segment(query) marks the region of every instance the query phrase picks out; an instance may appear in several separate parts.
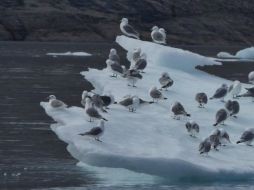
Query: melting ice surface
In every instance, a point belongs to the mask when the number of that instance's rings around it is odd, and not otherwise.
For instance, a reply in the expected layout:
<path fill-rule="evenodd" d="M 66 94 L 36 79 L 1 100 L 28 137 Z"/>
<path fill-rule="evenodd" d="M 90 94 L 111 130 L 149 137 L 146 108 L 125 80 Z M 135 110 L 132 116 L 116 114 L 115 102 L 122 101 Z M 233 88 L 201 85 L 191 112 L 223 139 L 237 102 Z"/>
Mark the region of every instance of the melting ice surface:
<path fill-rule="evenodd" d="M 120 105 L 112 105 L 108 112 L 102 115 L 110 121 L 105 123 L 105 132 L 101 139 L 103 143 L 98 142 L 88 137 L 82 137 L 77 134 L 87 131 L 98 123 L 88 123 L 83 108 L 79 107 L 71 107 L 60 110 L 54 110 L 45 102 L 41 102 L 41 106 L 45 109 L 46 113 L 58 123 L 51 126 L 52 130 L 56 133 L 59 138 L 68 144 L 67 148 L 71 155 L 79 161 L 98 169 L 107 168 L 115 169 L 120 168 L 125 171 L 140 173 L 140 178 L 147 176 L 155 176 L 169 180 L 189 180 L 193 181 L 212 180 L 219 181 L 252 179 L 254 171 L 254 149 L 248 146 L 235 144 L 245 128 L 253 127 L 254 120 L 252 103 L 250 99 L 240 99 L 241 109 L 238 119 L 230 118 L 226 121 L 225 129 L 229 134 L 233 143 L 221 148 L 218 152 L 212 150 L 208 156 L 199 155 L 198 148 L 200 141 L 209 135 L 214 129 L 213 125 L 216 111 L 225 106 L 222 102 L 215 100 L 209 102 L 205 109 L 199 109 L 194 99 L 196 92 L 206 92 L 210 97 L 222 83 L 232 84 L 231 82 L 194 69 L 198 65 L 206 65 L 219 64 L 212 59 L 191 52 L 133 39 L 118 35 L 116 42 L 129 52 L 139 46 L 148 56 L 148 66 L 142 80 L 137 83 L 137 88 L 128 87 L 124 78 L 117 79 L 109 77 L 111 73 L 106 69 L 102 70 L 90 69 L 86 72 L 80 73 L 93 84 L 96 92 L 103 94 L 112 93 L 117 101 L 127 94 L 136 95 L 146 100 L 151 100 L 148 93 L 151 86 L 159 86 L 158 79 L 161 73 L 167 71 L 175 81 L 173 87 L 168 91 L 162 91 L 168 100 L 157 103 L 139 107 L 135 113 L 131 113 Z M 192 138 L 186 133 L 185 124 L 188 119 L 173 120 L 170 111 L 170 106 L 175 101 L 180 101 L 188 112 L 192 114 L 191 119 L 197 122 L 200 126 L 200 132 L 197 138 Z M 227 99 L 232 98 L 228 95 Z"/>

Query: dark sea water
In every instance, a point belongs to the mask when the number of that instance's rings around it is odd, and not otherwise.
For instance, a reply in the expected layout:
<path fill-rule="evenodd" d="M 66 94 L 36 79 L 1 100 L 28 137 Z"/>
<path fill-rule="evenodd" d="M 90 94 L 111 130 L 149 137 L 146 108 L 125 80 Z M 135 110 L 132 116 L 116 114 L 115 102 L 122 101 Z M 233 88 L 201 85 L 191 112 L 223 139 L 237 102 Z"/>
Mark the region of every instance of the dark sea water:
<path fill-rule="evenodd" d="M 140 174 L 132 174 L 132 172 L 106 169 L 96 170 L 93 168 L 77 166 L 77 161 L 70 156 L 66 149 L 66 144 L 59 140 L 55 134 L 51 131 L 50 126 L 53 122 L 51 118 L 47 117 L 43 110 L 39 105 L 48 95 L 54 94 L 65 102 L 70 105 L 80 105 L 80 97 L 83 90 L 92 88 L 89 82 L 85 81 L 79 72 L 90 67 L 101 69 L 105 67 L 105 60 L 111 47 L 116 47 L 120 53 L 121 57 L 125 59 L 125 52 L 115 44 L 103 43 L 85 43 L 87 44 L 71 43 L 5 42 L 0 42 L 0 83 L 1 87 L 0 98 L 0 189 L 46 189 L 50 188 L 59 189 L 122 189 L 126 190 L 133 189 L 206 189 L 210 190 L 219 189 L 254 189 L 253 181 L 232 181 L 220 183 L 213 182 L 209 183 L 200 181 L 194 183 L 181 181 L 175 182 L 166 181 L 152 176 L 148 176 Z M 224 63 L 223 66 L 212 66 L 200 68 L 210 73 L 230 79 L 239 79 L 244 82 L 246 81 L 248 72 L 254 69 L 254 63 Z M 181 48 L 193 51 L 208 56 L 214 56 L 220 51 L 227 51 L 234 53 L 243 47 L 211 47 L 189 46 L 181 46 Z M 69 51 L 84 51 L 94 55 L 90 57 L 67 57 L 59 56 L 57 57 L 47 56 L 46 53 L 53 52 L 66 52 Z"/>

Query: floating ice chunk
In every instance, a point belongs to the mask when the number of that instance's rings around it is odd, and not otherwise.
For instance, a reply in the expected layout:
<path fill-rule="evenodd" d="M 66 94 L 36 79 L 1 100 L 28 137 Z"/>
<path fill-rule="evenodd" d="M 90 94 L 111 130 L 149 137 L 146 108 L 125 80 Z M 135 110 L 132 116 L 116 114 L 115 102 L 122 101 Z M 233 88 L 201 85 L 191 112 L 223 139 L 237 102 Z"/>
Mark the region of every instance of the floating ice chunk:
<path fill-rule="evenodd" d="M 91 56 L 93 55 L 85 52 L 72 52 L 68 51 L 70 52 L 60 53 L 47 53 L 46 55 L 57 57 L 58 56 Z"/>

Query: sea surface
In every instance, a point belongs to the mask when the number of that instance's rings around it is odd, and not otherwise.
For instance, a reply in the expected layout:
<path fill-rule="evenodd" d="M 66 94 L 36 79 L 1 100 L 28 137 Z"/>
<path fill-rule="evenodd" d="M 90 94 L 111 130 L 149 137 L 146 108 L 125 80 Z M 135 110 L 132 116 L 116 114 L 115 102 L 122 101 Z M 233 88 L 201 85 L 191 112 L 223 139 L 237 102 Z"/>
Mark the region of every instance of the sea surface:
<path fill-rule="evenodd" d="M 59 190 L 64 189 L 121 189 L 125 190 L 140 189 L 180 189 L 206 189 L 210 190 L 221 189 L 254 189 L 254 181 L 231 181 L 216 183 L 211 183 L 200 181 L 191 182 L 179 181 L 173 182 L 155 177 L 119 169 L 111 169 L 103 168 L 98 170 L 92 167 L 82 165 L 76 160 L 70 156 L 66 149 L 66 144 L 58 139 L 56 135 L 51 131 L 50 126 L 54 121 L 45 114 L 39 103 L 46 100 L 47 95 L 54 94 L 69 105 L 80 106 L 80 97 L 83 90 L 92 88 L 91 84 L 83 79 L 80 72 L 89 68 L 103 69 L 110 48 L 115 47 L 119 51 L 123 64 L 128 65 L 128 63 L 125 59 L 126 52 L 115 44 L 109 43 L 53 43 L 31 42 L 0 42 L 0 85 L 1 85 L 0 96 L 0 189 L 55 189 Z M 248 72 L 254 70 L 254 64 L 250 62 L 248 63 L 235 62 L 235 63 L 225 63 L 221 66 L 212 66 L 202 67 L 206 72 L 233 80 L 238 79 L 246 83 Z M 221 51 L 226 51 L 233 53 L 244 47 L 230 47 L 180 46 L 175 46 L 208 56 L 214 56 Z M 83 51 L 93 54 L 93 56 L 87 57 L 59 56 L 48 56 L 47 53 L 62 53 L 67 51 L 78 52 Z"/>

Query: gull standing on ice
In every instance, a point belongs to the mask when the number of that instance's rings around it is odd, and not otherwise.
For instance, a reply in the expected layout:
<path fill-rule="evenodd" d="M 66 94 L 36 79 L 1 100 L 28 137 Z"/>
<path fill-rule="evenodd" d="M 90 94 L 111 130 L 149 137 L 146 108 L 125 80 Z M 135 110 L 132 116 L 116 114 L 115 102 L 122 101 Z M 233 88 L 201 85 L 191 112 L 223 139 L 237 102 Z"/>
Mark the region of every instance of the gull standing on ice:
<path fill-rule="evenodd" d="M 112 62 L 113 61 L 117 63 L 120 64 L 120 58 L 118 54 L 117 55 L 117 50 L 113 48 L 110 50 L 109 57 L 109 58 Z"/>
<path fill-rule="evenodd" d="M 91 99 L 93 104 L 95 107 L 103 112 L 108 112 L 102 107 L 104 107 L 104 103 L 100 95 L 96 94 L 92 95 Z"/>
<path fill-rule="evenodd" d="M 247 92 L 241 95 L 236 96 L 238 97 L 252 97 L 252 101 L 254 102 L 254 87 L 250 88 L 244 88 L 248 91 Z"/>
<path fill-rule="evenodd" d="M 134 85 L 138 82 L 137 81 L 142 79 L 143 77 L 140 73 L 140 72 L 134 69 L 130 69 L 122 76 L 125 78 L 127 78 L 128 84 L 128 86 L 137 87 Z"/>
<path fill-rule="evenodd" d="M 195 97 L 195 99 L 199 104 L 198 108 L 199 107 L 200 108 L 204 108 L 204 105 L 207 104 L 208 100 L 208 98 L 206 94 L 202 92 L 201 93 L 197 93 Z"/>
<path fill-rule="evenodd" d="M 206 153 L 208 156 L 208 153 L 211 149 L 211 145 L 210 138 L 207 138 L 205 139 L 201 142 L 199 146 L 199 150 L 200 154 Z"/>
<path fill-rule="evenodd" d="M 167 99 L 167 98 L 163 96 L 163 94 L 156 88 L 158 87 L 152 87 L 149 92 L 149 94 L 152 98 L 154 103 L 155 99 L 158 103 L 159 98 L 160 99 Z"/>
<path fill-rule="evenodd" d="M 254 71 L 250 72 L 248 75 L 248 79 L 250 83 L 254 84 Z"/>
<path fill-rule="evenodd" d="M 159 31 L 163 36 L 163 37 L 165 40 L 165 45 L 166 43 L 166 32 L 164 28 L 160 28 Z"/>
<path fill-rule="evenodd" d="M 237 144 L 241 143 L 245 143 L 247 145 L 252 146 L 251 144 L 254 138 L 254 128 L 248 128 L 250 129 L 246 129 L 241 136 L 239 141 L 237 141 Z"/>
<path fill-rule="evenodd" d="M 224 121 L 228 118 L 229 114 L 227 110 L 223 109 L 221 109 L 217 111 L 215 120 L 217 121 L 215 122 L 214 126 L 218 126 L 216 125 L 220 124 L 224 125 Z"/>
<path fill-rule="evenodd" d="M 151 37 L 153 41 L 154 42 L 160 44 L 166 44 L 166 42 L 165 33 L 162 33 L 157 26 L 155 26 L 152 28 Z"/>
<path fill-rule="evenodd" d="M 188 121 L 185 125 L 185 126 L 187 130 L 187 131 L 191 137 L 196 137 L 196 136 L 199 132 L 199 125 L 194 121 Z"/>
<path fill-rule="evenodd" d="M 217 148 L 220 144 L 221 146 L 220 137 L 220 132 L 217 128 L 216 130 L 212 132 L 212 134 L 208 137 L 210 141 L 211 145 L 212 148 L 216 150 L 219 150 Z"/>
<path fill-rule="evenodd" d="M 225 145 L 227 143 L 231 143 L 229 135 L 224 129 L 216 129 L 220 131 L 219 136 L 219 138 L 221 145 Z"/>
<path fill-rule="evenodd" d="M 216 90 L 216 92 L 214 94 L 210 99 L 221 99 L 222 102 L 224 102 L 224 98 L 227 94 L 228 90 L 228 86 L 226 84 L 222 84 L 222 86 Z"/>
<path fill-rule="evenodd" d="M 89 122 L 93 122 L 91 121 L 94 120 L 102 119 L 106 121 L 108 120 L 104 118 L 99 114 L 99 112 L 93 107 L 92 102 L 92 100 L 90 98 L 86 98 L 85 100 L 86 104 L 85 107 L 85 111 L 87 115 L 89 118 Z"/>
<path fill-rule="evenodd" d="M 236 80 L 235 82 L 234 80 L 234 83 L 230 85 L 228 89 L 228 93 L 231 93 L 233 98 L 238 98 L 236 97 L 240 94 L 242 87 L 240 81 Z"/>
<path fill-rule="evenodd" d="M 121 75 L 121 76 L 123 75 L 125 71 L 125 67 L 123 66 L 122 66 L 116 62 L 113 61 L 109 59 L 107 59 L 106 62 L 107 66 L 109 69 L 113 74 L 112 73 L 111 77 L 116 77 L 117 79 L 117 75 Z"/>
<path fill-rule="evenodd" d="M 133 37 L 137 39 L 139 39 L 139 33 L 136 31 L 135 30 L 132 26 L 128 24 L 128 19 L 126 18 L 122 18 L 120 26 L 120 28 L 123 34 L 127 35 L 125 36 Z"/>
<path fill-rule="evenodd" d="M 63 101 L 56 99 L 56 96 L 52 95 L 51 95 L 47 98 L 49 99 L 49 103 L 52 108 L 59 109 L 66 108 L 67 106 Z"/>
<path fill-rule="evenodd" d="M 171 112 L 172 111 L 174 115 L 173 118 L 179 120 L 181 115 L 183 115 L 188 117 L 192 116 L 191 115 L 187 113 L 181 103 L 176 101 L 177 102 L 174 102 L 171 108 Z"/>
<path fill-rule="evenodd" d="M 140 101 L 138 97 L 136 96 L 130 97 L 132 96 L 129 96 L 123 99 L 124 100 L 119 101 L 119 104 L 127 108 L 128 108 L 129 112 L 135 112 L 140 103 Z"/>
<path fill-rule="evenodd" d="M 80 134 L 78 135 L 85 136 L 90 136 L 94 138 L 96 140 L 102 142 L 99 138 L 103 135 L 104 131 L 104 120 L 100 120 L 98 126 L 96 127 L 94 127 L 89 131 L 82 134 Z"/>
<path fill-rule="evenodd" d="M 172 80 L 167 72 L 163 72 L 161 75 L 160 79 L 159 77 L 159 82 L 161 86 L 161 89 L 160 90 L 164 89 L 166 90 L 173 85 L 174 81 Z"/>
<path fill-rule="evenodd" d="M 132 67 L 136 70 L 138 70 L 142 73 L 144 73 L 144 69 L 145 69 L 147 65 L 146 54 L 144 53 L 142 53 L 141 58 L 140 56 L 140 60 L 139 58 L 134 64 L 134 67 Z"/>
<path fill-rule="evenodd" d="M 239 105 L 238 101 L 233 101 L 229 100 L 225 103 L 225 107 L 229 112 L 231 117 L 232 116 L 236 118 L 237 118 L 236 114 L 238 114 L 240 110 L 240 103 Z"/>
<path fill-rule="evenodd" d="M 131 57 L 131 61 L 135 63 L 141 58 L 141 48 L 135 48 L 133 52 L 132 53 Z"/>

